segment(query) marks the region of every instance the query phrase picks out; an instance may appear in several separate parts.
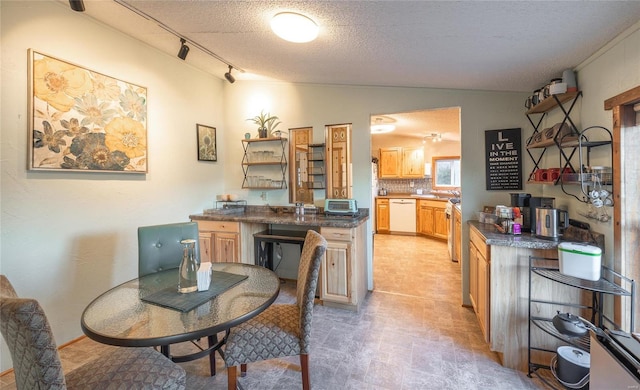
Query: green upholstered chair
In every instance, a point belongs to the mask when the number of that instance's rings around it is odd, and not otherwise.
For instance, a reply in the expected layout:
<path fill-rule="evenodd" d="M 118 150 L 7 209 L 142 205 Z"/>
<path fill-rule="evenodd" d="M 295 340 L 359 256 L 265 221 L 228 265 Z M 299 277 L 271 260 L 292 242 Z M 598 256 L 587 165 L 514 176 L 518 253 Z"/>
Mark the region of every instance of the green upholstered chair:
<path fill-rule="evenodd" d="M 199 265 L 200 254 L 198 242 L 198 226 L 196 222 L 185 222 L 178 223 L 140 227 L 138 229 L 138 260 L 139 276 L 150 274 L 163 270 L 179 267 L 183 254 L 183 246 L 179 243 L 184 239 L 196 239 L 195 255 Z"/>
<path fill-rule="evenodd" d="M 14 367 L 17 390 L 86 389 L 184 389 L 186 385 L 186 375 L 183 369 L 152 348 L 117 348 L 64 375 L 55 341 L 48 321 L 42 308 L 35 299 L 19 298 L 11 284 L 4 275 L 0 275 L 0 330 L 9 348 Z"/>
<path fill-rule="evenodd" d="M 198 226 L 196 222 L 181 222 L 168 224 L 138 227 L 138 249 L 139 255 L 138 259 L 139 277 L 165 270 L 179 267 L 183 256 L 183 246 L 179 243 L 185 239 L 196 239 L 195 254 L 198 264 L 200 264 L 200 256 Z M 214 352 L 209 354 L 210 374 L 214 377 L 216 370 Z M 216 335 L 207 336 L 208 349 L 219 343 Z M 193 359 L 188 356 L 171 356 L 175 362 L 185 362 Z M 163 353 L 170 357 L 170 345 L 161 346 Z M 200 350 L 204 349 L 194 340 L 193 345 Z"/>
<path fill-rule="evenodd" d="M 274 304 L 255 317 L 231 329 L 225 348 L 224 358 L 228 371 L 228 390 L 235 390 L 237 383 L 237 365 L 241 365 L 242 377 L 246 374 L 247 363 L 288 356 L 300 356 L 303 390 L 310 389 L 309 364 L 308 356 L 310 351 L 311 328 L 315 294 L 321 261 L 326 250 L 327 242 L 319 233 L 309 230 L 306 235 L 300 258 L 297 283 L 296 304 Z"/>

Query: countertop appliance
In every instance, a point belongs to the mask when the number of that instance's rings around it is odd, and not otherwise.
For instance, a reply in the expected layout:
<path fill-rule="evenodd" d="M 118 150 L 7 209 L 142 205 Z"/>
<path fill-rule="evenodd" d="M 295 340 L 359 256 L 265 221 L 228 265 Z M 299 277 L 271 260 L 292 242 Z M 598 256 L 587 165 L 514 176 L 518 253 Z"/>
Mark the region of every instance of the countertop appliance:
<path fill-rule="evenodd" d="M 416 198 L 404 199 L 390 199 L 390 204 L 389 208 L 390 214 L 390 232 L 411 233 L 416 233 Z"/>
<path fill-rule="evenodd" d="M 358 212 L 357 201 L 354 199 L 325 199 L 325 203 L 324 210 L 325 214 L 334 215 L 356 215 Z"/>
<path fill-rule="evenodd" d="M 536 227 L 535 232 L 536 236 L 546 239 L 557 240 L 561 237 L 563 232 L 569 225 L 569 220 L 567 211 L 553 208 L 543 207 L 536 207 Z"/>
<path fill-rule="evenodd" d="M 536 233 L 536 207 L 545 207 L 554 208 L 554 198 L 546 197 L 531 197 L 530 194 L 520 193 L 511 193 L 511 207 L 520 207 L 523 219 L 521 230 L 524 232 L 529 232 Z"/>

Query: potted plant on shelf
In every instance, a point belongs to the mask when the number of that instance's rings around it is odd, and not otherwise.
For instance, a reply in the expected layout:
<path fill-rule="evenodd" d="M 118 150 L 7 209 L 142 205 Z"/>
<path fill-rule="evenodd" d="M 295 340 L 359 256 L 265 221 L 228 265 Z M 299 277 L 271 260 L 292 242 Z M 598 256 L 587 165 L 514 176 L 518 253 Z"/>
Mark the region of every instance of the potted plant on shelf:
<path fill-rule="evenodd" d="M 265 138 L 271 136 L 281 122 L 278 121 L 278 117 L 267 112 L 261 111 L 260 115 L 248 119 L 246 120 L 251 121 L 258 125 L 258 134 L 259 138 Z"/>

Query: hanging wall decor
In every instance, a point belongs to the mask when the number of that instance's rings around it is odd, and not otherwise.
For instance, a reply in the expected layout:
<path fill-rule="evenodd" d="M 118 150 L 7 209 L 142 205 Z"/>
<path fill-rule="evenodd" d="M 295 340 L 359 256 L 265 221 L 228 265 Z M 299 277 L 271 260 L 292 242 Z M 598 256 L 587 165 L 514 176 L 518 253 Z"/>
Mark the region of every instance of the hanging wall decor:
<path fill-rule="evenodd" d="M 197 124 L 197 138 L 198 156 L 198 160 L 203 161 L 217 161 L 216 129 L 216 128 L 200 124 Z"/>
<path fill-rule="evenodd" d="M 148 156 L 147 143 L 147 89 L 29 49 L 29 156 L 28 169 L 33 170 L 146 173 Z"/>

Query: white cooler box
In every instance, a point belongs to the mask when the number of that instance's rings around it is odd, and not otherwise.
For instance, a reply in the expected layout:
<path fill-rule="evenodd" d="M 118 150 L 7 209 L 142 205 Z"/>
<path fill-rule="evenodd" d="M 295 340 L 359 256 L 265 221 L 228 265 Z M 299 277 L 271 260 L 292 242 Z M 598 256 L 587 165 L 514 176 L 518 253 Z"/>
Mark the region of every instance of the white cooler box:
<path fill-rule="evenodd" d="M 595 246 L 581 243 L 569 242 L 562 242 L 558 244 L 559 271 L 563 274 L 593 281 L 599 280 L 601 275 L 601 249 Z"/>

